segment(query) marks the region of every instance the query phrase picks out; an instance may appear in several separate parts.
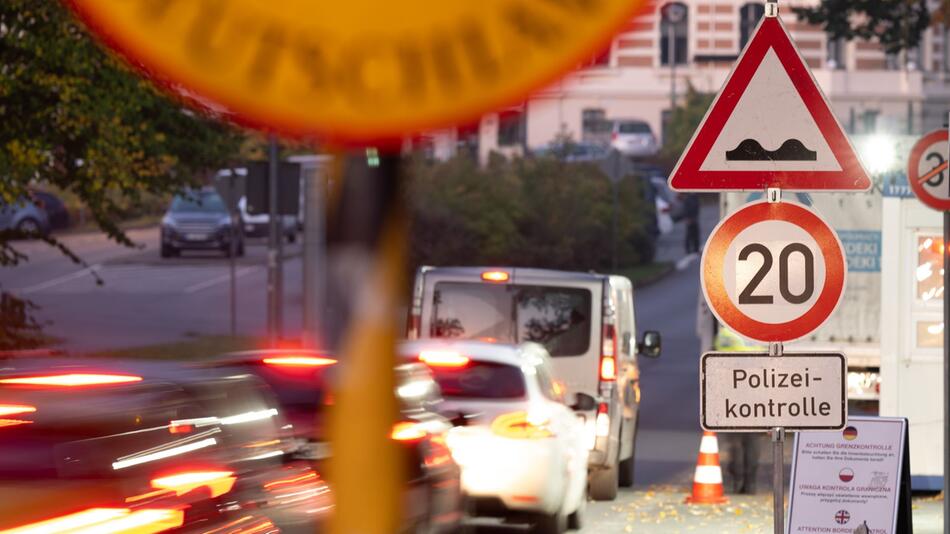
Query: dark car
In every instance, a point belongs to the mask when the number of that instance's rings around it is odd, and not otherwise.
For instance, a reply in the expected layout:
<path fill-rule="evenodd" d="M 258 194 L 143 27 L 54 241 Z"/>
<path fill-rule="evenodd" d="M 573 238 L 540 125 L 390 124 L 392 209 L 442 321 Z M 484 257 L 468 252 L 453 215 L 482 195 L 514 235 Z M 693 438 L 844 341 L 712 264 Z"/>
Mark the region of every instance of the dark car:
<path fill-rule="evenodd" d="M 32 190 L 31 193 L 34 203 L 46 213 L 49 221 L 50 230 L 58 230 L 68 228 L 70 224 L 70 219 L 68 211 L 64 203 L 55 195 L 46 191 L 36 190 Z"/>
<path fill-rule="evenodd" d="M 438 386 L 427 367 L 420 364 L 405 364 L 395 367 L 396 394 L 400 404 L 401 420 L 394 425 L 392 438 L 404 446 L 408 479 L 405 500 L 406 504 L 404 523 L 406 532 L 419 533 L 456 532 L 463 515 L 463 500 L 460 487 L 460 471 L 453 459 L 446 443 L 446 434 L 453 424 L 433 410 L 442 401 Z M 337 362 L 336 358 L 323 352 L 292 350 L 263 350 L 226 354 L 219 361 L 224 365 L 242 365 L 270 385 L 276 393 L 282 411 L 291 423 L 299 446 L 297 456 L 318 462 L 330 456 L 327 432 L 328 413 L 333 404 L 330 389 Z"/>
<path fill-rule="evenodd" d="M 219 250 L 230 256 L 232 250 L 231 243 L 235 240 L 234 253 L 239 256 L 244 255 L 244 238 L 241 225 L 237 217 L 232 216 L 222 198 L 216 191 L 207 189 L 199 191 L 191 191 L 175 196 L 162 220 L 161 231 L 161 256 L 166 258 L 179 255 L 182 250 Z"/>
<path fill-rule="evenodd" d="M 126 532 L 119 525 L 140 524 L 142 532 L 272 532 L 311 522 L 332 505 L 328 486 L 307 462 L 289 462 L 290 441 L 282 434 L 285 424 L 273 397 L 265 383 L 236 369 L 198 369 L 177 364 L 87 360 L 38 357 L 6 360 L 0 374 L 0 530 L 27 526 L 39 532 L 74 532 L 70 529 L 57 530 L 54 525 L 70 525 L 85 532 Z"/>

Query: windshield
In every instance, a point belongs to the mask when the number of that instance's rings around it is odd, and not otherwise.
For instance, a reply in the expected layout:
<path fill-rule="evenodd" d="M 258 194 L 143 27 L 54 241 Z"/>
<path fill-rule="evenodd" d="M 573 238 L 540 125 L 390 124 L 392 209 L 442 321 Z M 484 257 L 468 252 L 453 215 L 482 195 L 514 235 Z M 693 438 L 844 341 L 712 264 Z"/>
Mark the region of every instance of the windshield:
<path fill-rule="evenodd" d="M 652 132 L 649 125 L 643 122 L 623 122 L 619 124 L 618 129 L 619 133 L 626 134 L 648 134 Z"/>
<path fill-rule="evenodd" d="M 499 363 L 473 361 L 464 367 L 432 367 L 433 376 L 440 387 L 442 396 L 446 398 L 493 399 L 520 399 L 526 395 L 524 376 L 519 368 Z"/>
<path fill-rule="evenodd" d="M 183 212 L 196 213 L 226 213 L 227 210 L 221 197 L 216 193 L 204 193 L 200 194 L 192 194 L 175 196 L 169 211 L 177 213 Z"/>
<path fill-rule="evenodd" d="M 435 285 L 433 315 L 430 333 L 431 337 L 452 338 L 487 338 L 498 341 L 515 343 L 531 341 L 543 344 L 552 356 L 575 356 L 587 353 L 590 342 L 592 298 L 589 290 L 577 288 L 457 282 L 440 282 Z"/>

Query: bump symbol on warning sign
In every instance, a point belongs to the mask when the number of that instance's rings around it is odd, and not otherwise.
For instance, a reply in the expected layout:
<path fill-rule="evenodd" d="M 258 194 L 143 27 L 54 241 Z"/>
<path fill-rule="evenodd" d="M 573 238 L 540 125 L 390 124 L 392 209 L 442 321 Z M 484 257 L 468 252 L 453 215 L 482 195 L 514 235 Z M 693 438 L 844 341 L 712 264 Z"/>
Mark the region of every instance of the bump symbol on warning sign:
<path fill-rule="evenodd" d="M 757 202 L 746 206 L 722 221 L 713 232 L 703 253 L 701 274 L 703 291 L 710 308 L 722 323 L 746 338 L 766 342 L 784 342 L 804 337 L 819 327 L 833 312 L 840 300 L 845 282 L 846 268 L 842 246 L 835 233 L 818 215 L 802 205 L 788 202 L 777 203 Z"/>

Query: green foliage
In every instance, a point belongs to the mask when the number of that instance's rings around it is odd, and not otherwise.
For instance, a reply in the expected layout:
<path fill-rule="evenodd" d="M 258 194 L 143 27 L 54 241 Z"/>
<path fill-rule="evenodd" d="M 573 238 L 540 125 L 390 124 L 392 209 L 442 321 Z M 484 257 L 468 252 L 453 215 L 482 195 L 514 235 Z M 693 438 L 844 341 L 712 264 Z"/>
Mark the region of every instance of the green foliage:
<path fill-rule="evenodd" d="M 713 100 L 715 95 L 707 93 L 699 93 L 690 83 L 684 99 L 673 112 L 668 126 L 667 135 L 660 153 L 661 158 L 670 163 L 675 163 L 679 158 L 701 122 Z"/>
<path fill-rule="evenodd" d="M 509 161 L 496 157 L 483 170 L 467 157 L 458 157 L 446 162 L 434 163 L 414 160 L 409 171 L 408 198 L 411 216 L 411 258 L 413 265 L 497 265 L 554 268 L 572 270 L 608 270 L 611 264 L 612 186 L 595 164 L 566 163 L 550 157 Z M 643 200 L 640 178 L 629 177 L 620 183 L 618 259 L 619 265 L 632 266 L 653 260 L 653 243 L 647 231 L 647 221 L 654 216 L 653 209 Z"/>
<path fill-rule="evenodd" d="M 801 7 L 793 8 L 795 13 L 806 22 L 820 26 L 834 38 L 873 40 L 880 42 L 884 48 L 885 52 L 893 54 L 919 46 L 924 32 L 930 24 L 931 16 L 926 2 L 919 0 L 823 0 L 815 7 Z"/>
<path fill-rule="evenodd" d="M 147 195 L 165 195 L 195 181 L 201 174 L 221 164 L 237 152 L 241 138 L 237 131 L 169 98 L 101 48 L 58 1 L 6 0 L 0 3 L 0 145 L 0 199 L 8 202 L 24 197 L 28 184 L 45 183 L 73 193 L 85 204 L 98 225 L 119 243 L 131 244 L 116 224 Z M 10 241 L 0 237 L 0 266 L 18 261 Z"/>

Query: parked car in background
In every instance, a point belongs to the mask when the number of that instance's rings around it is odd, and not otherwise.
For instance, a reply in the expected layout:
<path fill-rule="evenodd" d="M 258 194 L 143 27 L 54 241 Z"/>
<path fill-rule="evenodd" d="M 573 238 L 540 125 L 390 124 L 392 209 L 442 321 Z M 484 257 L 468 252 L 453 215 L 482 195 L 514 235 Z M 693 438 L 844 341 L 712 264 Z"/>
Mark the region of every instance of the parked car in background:
<path fill-rule="evenodd" d="M 33 199 L 35 204 L 45 212 L 48 218 L 51 230 L 58 230 L 68 228 L 70 224 L 70 217 L 65 205 L 56 195 L 45 191 L 37 190 L 32 190 L 30 194 Z"/>
<path fill-rule="evenodd" d="M 46 236 L 50 230 L 50 223 L 47 214 L 30 199 L 22 198 L 11 204 L 7 204 L 0 200 L 0 230 L 14 230 L 25 236 Z"/>
<path fill-rule="evenodd" d="M 247 198 L 242 196 L 238 203 L 238 207 L 242 222 L 244 234 L 251 237 L 265 237 L 269 235 L 269 214 L 265 213 L 254 214 L 250 214 L 247 209 Z M 297 236 L 298 226 L 297 217 L 290 215 L 281 216 L 283 236 L 289 243 L 295 243 Z"/>
<path fill-rule="evenodd" d="M 230 255 L 232 251 L 231 242 L 235 241 L 234 253 L 238 256 L 244 255 L 244 238 L 241 224 L 229 212 L 225 203 L 218 193 L 212 189 L 203 189 L 196 191 L 188 191 L 174 197 L 161 222 L 161 256 L 165 258 L 179 255 L 182 250 L 220 250 L 226 255 Z"/>
<path fill-rule="evenodd" d="M 201 369 L 176 363 L 48 357 L 7 358 L 0 373 L 0 396 L 3 400 L 0 437 L 0 530 L 23 528 L 22 532 L 190 532 L 273 533 L 322 520 L 332 507 L 331 491 L 318 472 L 305 462 L 294 462 L 287 456 L 293 445 L 281 432 L 285 422 L 268 387 L 258 379 L 234 369 Z"/>
<path fill-rule="evenodd" d="M 657 154 L 659 146 L 650 126 L 645 121 L 633 119 L 616 119 L 613 123 L 611 138 L 611 146 L 625 155 L 633 157 L 649 157 Z"/>
<path fill-rule="evenodd" d="M 590 495 L 597 500 L 614 500 L 620 485 L 628 487 L 633 484 L 640 383 L 638 356 L 657 357 L 660 352 L 660 334 L 654 331 L 645 332 L 642 339 L 638 338 L 634 313 L 632 284 L 626 277 L 585 272 L 571 272 L 525 268 L 447 267 L 443 268 L 421 267 L 416 276 L 409 319 L 408 338 L 490 339 L 507 343 L 538 342 L 544 346 L 552 358 L 554 377 L 565 384 L 567 399 L 581 392 L 597 399 L 597 406 L 583 412 L 590 446 Z"/>
<path fill-rule="evenodd" d="M 470 512 L 476 516 L 498 518 L 511 523 L 528 523 L 537 534 L 561 534 L 568 527 L 580 529 L 587 500 L 587 460 L 589 447 L 584 425 L 571 408 L 564 404 L 564 387 L 554 380 L 550 357 L 544 347 L 533 342 L 515 345 L 473 341 L 421 340 L 402 344 L 398 350 L 406 361 L 425 363 L 432 371 L 444 399 L 440 406 L 442 413 L 456 414 L 455 420 L 461 424 L 448 434 L 448 446 L 462 470 L 462 487 L 468 498 Z M 576 407 L 585 411 L 597 406 L 594 398 L 579 392 Z"/>
<path fill-rule="evenodd" d="M 431 373 L 425 365 L 416 362 L 399 365 L 394 369 L 396 384 L 395 393 L 400 406 L 400 420 L 394 424 L 391 437 L 402 446 L 408 479 L 405 491 L 404 530 L 406 534 L 428 534 L 456 532 L 465 510 L 460 485 L 460 472 L 446 444 L 447 434 L 452 427 L 451 422 L 437 412 L 443 400 Z M 275 392 L 283 414 L 291 422 L 293 439 L 298 443 L 293 457 L 318 462 L 331 456 L 327 424 L 333 404 L 331 392 L 337 361 L 333 355 L 320 351 L 282 349 L 249 351 L 225 354 L 210 365 L 239 366 L 265 381 Z"/>

